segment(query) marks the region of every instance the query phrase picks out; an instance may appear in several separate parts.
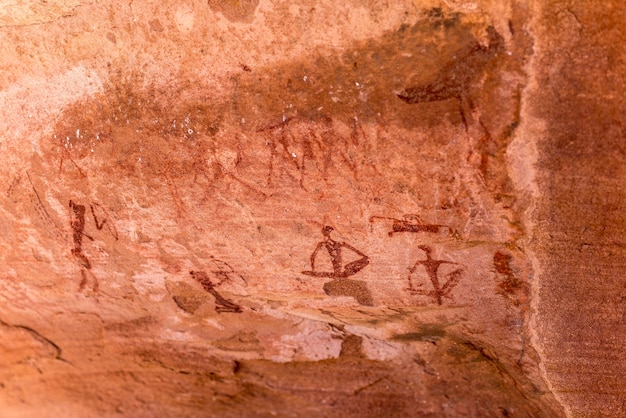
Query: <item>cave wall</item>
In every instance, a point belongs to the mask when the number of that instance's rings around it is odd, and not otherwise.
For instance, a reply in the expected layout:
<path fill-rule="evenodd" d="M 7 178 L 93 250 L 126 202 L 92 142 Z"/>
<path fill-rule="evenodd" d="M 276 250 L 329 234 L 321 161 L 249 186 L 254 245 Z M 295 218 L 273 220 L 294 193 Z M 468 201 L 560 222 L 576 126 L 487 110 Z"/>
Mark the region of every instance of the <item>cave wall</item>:
<path fill-rule="evenodd" d="M 0 403 L 7 416 L 593 416 L 623 414 L 624 354 L 619 350 L 624 334 L 623 228 L 624 224 L 624 146 L 621 138 L 620 7 L 591 9 L 576 1 L 557 5 L 527 1 L 350 1 L 337 4 L 321 1 L 79 2 L 5 2 L 1 11 L 0 148 L 3 156 L 0 211 L 2 277 Z"/>

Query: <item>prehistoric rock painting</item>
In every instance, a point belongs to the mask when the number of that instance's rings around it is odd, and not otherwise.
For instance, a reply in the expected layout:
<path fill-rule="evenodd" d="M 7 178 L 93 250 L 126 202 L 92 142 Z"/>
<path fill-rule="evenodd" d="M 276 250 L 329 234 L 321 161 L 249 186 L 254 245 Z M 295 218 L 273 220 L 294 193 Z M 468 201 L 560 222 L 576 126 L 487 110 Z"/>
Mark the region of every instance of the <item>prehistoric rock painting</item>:
<path fill-rule="evenodd" d="M 409 269 L 409 273 L 407 278 L 408 284 L 408 290 L 413 294 L 420 294 L 434 297 L 438 304 L 442 305 L 442 299 L 449 296 L 451 291 L 456 285 L 460 279 L 462 269 L 458 269 L 448 274 L 446 282 L 442 286 L 439 282 L 438 270 L 441 264 L 456 264 L 456 263 L 443 260 L 435 260 L 431 257 L 432 249 L 424 244 L 417 247 L 426 253 L 426 260 L 419 260 Z M 391 237 L 395 233 L 405 232 L 416 233 L 424 232 L 436 234 L 445 231 L 451 236 L 455 238 L 459 237 L 458 233 L 450 226 L 439 224 L 426 224 L 419 215 L 411 214 L 405 214 L 402 220 L 389 217 L 374 216 L 370 217 L 370 222 L 377 220 L 389 220 L 393 221 L 392 230 L 387 233 Z M 413 274 L 420 265 L 424 266 L 433 286 L 433 291 L 426 291 L 422 289 L 417 289 L 420 285 L 414 286 L 412 278 Z"/>
<path fill-rule="evenodd" d="M 364 160 L 358 161 L 353 154 L 364 149 L 363 145 L 367 142 L 366 136 L 362 126 L 357 117 L 352 118 L 345 127 L 350 131 L 339 132 L 332 118 L 326 117 L 313 121 L 297 117 L 288 117 L 284 116 L 280 122 L 267 125 L 256 132 L 262 135 L 270 154 L 267 172 L 267 187 L 274 187 L 277 179 L 288 178 L 293 182 L 298 182 L 299 187 L 306 190 L 310 187 L 307 183 L 316 179 L 328 182 L 331 176 L 332 168 L 339 169 L 343 174 L 348 175 L 357 181 L 360 165 L 364 165 L 368 169 L 377 171 L 371 161 Z"/>
<path fill-rule="evenodd" d="M 530 408 L 549 393 L 541 383 L 522 378 L 538 356 L 529 355 L 515 365 L 526 323 L 526 298 L 516 307 L 495 292 L 522 296 L 514 279 L 528 279 L 523 252 L 515 247 L 526 231 L 522 216 L 526 201 L 507 176 L 527 161 L 523 149 L 516 153 L 511 133 L 526 114 L 522 101 L 533 45 L 526 19 L 512 13 L 532 13 L 523 3 L 495 8 L 490 2 L 437 2 L 442 8 L 429 9 L 433 2 L 260 2 L 256 0 L 209 0 L 201 2 L 170 2 L 165 6 L 121 3 L 109 8 L 77 8 L 69 17 L 47 24 L 44 31 L 7 25 L 8 61 L 21 67 L 3 79 L 0 101 L 5 108 L 3 149 L 6 198 L 0 212 L 3 303 L 17 321 L 54 337 L 73 365 L 41 364 L 46 380 L 27 373 L 31 359 L 6 371 L 3 411 L 10 403 L 27 407 L 56 400 L 45 389 L 65 395 L 82 415 L 177 416 L 246 416 L 253 404 L 257 415 L 272 415 L 278 405 L 292 405 L 312 416 L 450 415 L 460 411 L 472 416 L 559 416 Z M 95 308 L 61 292 L 68 271 L 81 272 L 84 292 L 103 284 Z M 303 243 L 307 220 L 322 219 L 336 230 L 320 224 Z M 40 342 L 25 330 L 0 327 L 7 335 L 25 334 L 24 341 Z M 168 399 L 140 402 L 158 392 Z M 100 248 L 119 238 L 110 254 Z M 24 403 L 24 392 L 42 396 Z M 94 382 L 104 369 L 111 377 Z M 243 293 L 246 278 L 254 285 Z M 48 386 L 30 387 L 43 379 Z"/>
<path fill-rule="evenodd" d="M 316 277 L 345 278 L 355 274 L 369 264 L 369 258 L 362 252 L 350 245 L 344 242 L 339 242 L 332 239 L 330 235 L 334 228 L 330 226 L 323 226 L 322 233 L 324 236 L 324 240 L 318 243 L 310 258 L 311 267 L 311 271 L 302 271 L 302 273 L 308 275 Z M 319 252 L 323 248 L 328 252 L 332 263 L 333 271 L 318 271 L 315 267 L 316 258 Z M 343 266 L 342 248 L 346 248 L 351 251 L 362 257 L 357 260 L 349 263 Z"/>
<path fill-rule="evenodd" d="M 84 232 L 85 226 L 85 215 L 86 209 L 84 205 L 75 204 L 71 199 L 69 202 L 69 206 L 71 210 L 70 215 L 70 224 L 72 229 L 73 245 L 71 252 L 78 260 L 81 267 L 81 273 L 82 279 L 79 288 L 81 292 L 86 285 L 88 280 L 86 270 L 91 270 L 91 263 L 84 253 L 82 248 L 83 236 L 85 236 L 91 240 L 93 240 L 93 238 Z M 98 281 L 94 278 L 93 290 L 97 292 L 98 286 Z"/>
<path fill-rule="evenodd" d="M 210 262 L 211 272 L 215 277 L 217 282 L 214 286 L 218 286 L 225 282 L 231 282 L 240 284 L 246 287 L 247 283 L 245 278 L 239 273 L 228 263 L 213 256 L 210 256 Z"/>
<path fill-rule="evenodd" d="M 372 306 L 373 304 L 371 294 L 365 283 L 361 281 L 347 279 L 347 277 L 353 276 L 369 264 L 369 260 L 368 256 L 349 244 L 333 240 L 330 235 L 334 228 L 325 225 L 322 229 L 324 240 L 318 243 L 310 258 L 311 270 L 307 271 L 302 271 L 303 274 L 315 277 L 324 277 L 336 279 L 329 282 L 325 283 L 324 288 L 325 293 L 332 296 L 353 296 L 361 305 Z M 333 271 L 324 271 L 316 270 L 316 259 L 323 248 L 328 252 L 332 266 Z M 344 265 L 344 260 L 342 252 L 344 248 L 356 254 L 360 258 Z"/>
<path fill-rule="evenodd" d="M 449 297 L 452 290 L 458 283 L 461 277 L 462 269 L 457 269 L 451 272 L 446 275 L 447 280 L 441 286 L 439 279 L 439 267 L 443 264 L 451 264 L 455 265 L 458 263 L 444 260 L 436 260 L 431 257 L 432 250 L 429 246 L 421 245 L 417 247 L 426 253 L 426 260 L 418 260 L 409 270 L 408 279 L 409 289 L 410 293 L 432 296 L 440 306 L 443 302 L 443 297 Z M 412 277 L 413 274 L 419 266 L 423 266 L 427 273 L 431 281 L 433 288 L 431 292 L 416 288 L 423 285 L 413 286 Z"/>
<path fill-rule="evenodd" d="M 219 313 L 227 312 L 232 313 L 241 313 L 242 311 L 241 307 L 235 303 L 223 297 L 216 289 L 216 284 L 213 283 L 207 273 L 203 271 L 190 271 L 191 276 L 202 285 L 205 291 L 214 296 L 215 300 L 216 312 Z"/>
<path fill-rule="evenodd" d="M 421 232 L 438 233 L 443 231 L 447 231 L 449 235 L 457 237 L 458 233 L 452 228 L 450 226 L 437 224 L 426 224 L 418 215 L 412 214 L 405 214 L 402 220 L 389 217 L 374 216 L 370 217 L 370 223 L 377 219 L 384 220 L 389 220 L 393 221 L 392 230 L 387 234 L 392 237 L 394 233 L 405 232 L 415 232 L 413 233 Z"/>
<path fill-rule="evenodd" d="M 496 252 L 493 257 L 493 264 L 496 275 L 497 287 L 496 292 L 511 301 L 516 306 L 520 305 L 527 296 L 527 285 L 516 276 L 513 270 L 512 265 L 513 258 L 512 255 L 504 251 L 501 250 Z"/>
<path fill-rule="evenodd" d="M 71 252 L 78 260 L 81 267 L 81 273 L 82 279 L 79 287 L 79 291 L 83 290 L 87 284 L 88 280 L 88 276 L 92 276 L 93 285 L 93 289 L 96 293 L 99 287 L 97 278 L 92 274 L 87 272 L 92 268 L 91 262 L 83 251 L 83 237 L 87 237 L 89 240 L 94 241 L 93 237 L 85 233 L 85 224 L 86 206 L 74 202 L 70 199 L 69 203 L 70 211 L 70 225 L 72 230 L 73 246 Z M 107 215 L 106 210 L 96 203 L 89 206 L 94 220 L 97 230 L 102 230 L 105 224 L 110 232 L 116 240 L 119 239 L 117 231 Z M 101 222 L 98 221 L 98 213 L 100 216 Z"/>
<path fill-rule="evenodd" d="M 306 152 L 301 157 L 301 164 L 296 153 L 289 153 L 289 143 L 294 141 L 293 135 L 290 131 L 288 125 L 292 120 L 292 118 L 283 118 L 283 121 L 277 124 L 268 126 L 258 130 L 265 134 L 265 140 L 270 150 L 270 157 L 267 178 L 267 185 L 271 186 L 275 170 L 276 160 L 281 156 L 286 157 L 285 160 L 293 164 L 295 168 L 299 173 L 299 186 L 304 188 L 305 166 L 306 159 L 311 157 L 311 146 L 305 138 L 306 144 L 306 148 L 310 152 Z M 282 149 L 282 153 L 279 152 L 278 147 L 280 145 Z"/>
<path fill-rule="evenodd" d="M 97 230 L 102 230 L 106 223 L 106 225 L 108 230 L 115 239 L 115 240 L 119 240 L 119 236 L 117 230 L 112 222 L 109 218 L 108 212 L 106 210 L 103 206 L 97 203 L 94 203 L 90 205 L 91 212 L 95 222 Z M 97 221 L 99 216 L 102 222 Z"/>
<path fill-rule="evenodd" d="M 457 58 L 446 68 L 442 70 L 435 80 L 427 84 L 408 88 L 396 95 L 402 100 L 410 104 L 433 102 L 454 99 L 459 100 L 459 107 L 461 116 L 466 129 L 468 128 L 467 118 L 466 114 L 470 114 L 474 107 L 468 93 L 471 86 L 483 73 L 485 69 L 498 53 L 504 51 L 504 38 L 491 26 L 486 29 L 489 41 L 488 47 L 481 46 L 478 42 L 467 50 L 465 55 Z"/>

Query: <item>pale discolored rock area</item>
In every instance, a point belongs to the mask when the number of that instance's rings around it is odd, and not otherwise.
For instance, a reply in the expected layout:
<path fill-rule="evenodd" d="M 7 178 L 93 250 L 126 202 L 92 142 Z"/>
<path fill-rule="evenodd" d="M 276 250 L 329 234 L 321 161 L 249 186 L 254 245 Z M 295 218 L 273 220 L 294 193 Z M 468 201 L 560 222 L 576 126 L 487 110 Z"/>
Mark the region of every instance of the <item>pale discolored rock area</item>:
<path fill-rule="evenodd" d="M 582 293 L 564 291 L 592 286 L 588 275 L 571 273 L 571 285 L 558 289 L 563 249 L 553 237 L 570 225 L 570 211 L 554 215 L 573 191 L 553 182 L 553 173 L 578 161 L 579 153 L 565 153 L 558 168 L 554 163 L 568 110 L 542 86 L 566 86 L 570 79 L 551 76 L 553 62 L 566 69 L 569 57 L 560 55 L 561 44 L 572 39 L 546 24 L 556 11 L 535 1 L 375 1 L 332 2 L 212 1 L 86 3 L 82 2 L 8 3 L 0 17 L 2 45 L 0 88 L 2 172 L 0 201 L 2 307 L 0 311 L 0 402 L 4 416 L 495 416 L 588 416 L 623 413 L 621 355 L 606 350 L 618 348 L 624 325 L 583 334 L 562 358 L 557 349 L 576 337 L 564 332 L 563 321 L 579 321 L 569 304 L 562 310 L 552 296 L 583 298 Z M 587 252 L 598 239 L 607 239 L 603 274 L 611 269 L 610 255 L 619 250 L 621 194 L 608 201 L 612 222 L 580 241 Z M 605 156 L 616 184 L 623 183 L 622 156 L 617 138 Z M 618 300 L 601 315 L 606 324 L 617 324 L 624 305 Z M 586 380 L 576 374 L 577 364 L 591 357 L 598 373 Z M 593 140 L 583 156 L 593 178 Z M 592 297 L 619 288 L 618 277 Z M 598 338 L 590 355 L 585 338 Z M 603 368 L 613 360 L 618 364 L 610 374 Z"/>

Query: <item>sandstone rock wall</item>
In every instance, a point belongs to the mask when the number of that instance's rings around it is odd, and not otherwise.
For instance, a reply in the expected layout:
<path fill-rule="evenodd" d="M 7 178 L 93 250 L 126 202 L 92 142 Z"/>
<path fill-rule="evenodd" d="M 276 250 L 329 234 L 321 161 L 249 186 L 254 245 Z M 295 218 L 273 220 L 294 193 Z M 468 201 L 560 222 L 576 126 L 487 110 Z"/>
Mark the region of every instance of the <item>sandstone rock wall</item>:
<path fill-rule="evenodd" d="M 0 183 L 1 275 L 0 331 L 6 335 L 0 349 L 0 404 L 6 416 L 263 416 L 619 416 L 623 411 L 623 271 L 623 258 L 624 159 L 620 104 L 619 11 L 588 11 L 576 2 L 560 6 L 524 1 L 295 2 L 210 0 L 181 2 L 5 2 L 0 13 L 1 63 L 0 91 L 2 172 Z"/>
<path fill-rule="evenodd" d="M 626 413 L 625 393 L 626 357 L 621 347 L 626 336 L 625 295 L 625 227 L 626 143 L 623 133 L 624 52 L 620 45 L 626 33 L 618 23 L 625 15 L 624 4 L 614 2 L 595 8 L 581 1 L 569 1 L 559 5 L 545 4 L 540 15 L 537 36 L 540 42 L 536 65 L 537 87 L 529 99 L 533 104 L 531 116 L 545 122 L 537 133 L 538 157 L 537 183 L 539 194 L 533 216 L 533 247 L 537 257 L 535 270 L 540 278 L 536 296 L 537 317 L 535 322 L 538 345 L 542 347 L 547 375 L 553 389 L 571 416 L 620 416 Z"/>

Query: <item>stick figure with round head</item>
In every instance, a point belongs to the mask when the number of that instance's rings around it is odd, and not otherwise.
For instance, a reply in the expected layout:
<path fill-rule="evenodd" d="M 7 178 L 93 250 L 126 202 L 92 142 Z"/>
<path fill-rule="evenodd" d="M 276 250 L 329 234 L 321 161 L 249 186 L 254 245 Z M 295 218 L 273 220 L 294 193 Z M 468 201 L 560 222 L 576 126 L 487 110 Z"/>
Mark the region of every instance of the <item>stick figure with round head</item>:
<path fill-rule="evenodd" d="M 355 274 L 369 264 L 369 257 L 354 247 L 344 242 L 335 241 L 331 238 L 331 234 L 335 229 L 331 226 L 324 226 L 322 229 L 323 241 L 318 243 L 310 258 L 311 270 L 301 272 L 304 274 L 316 277 L 345 278 Z M 331 260 L 333 272 L 323 271 L 317 271 L 315 267 L 316 259 L 320 250 L 327 250 Z M 344 266 L 342 258 L 342 251 L 346 248 L 361 257 L 357 260 L 349 263 Z"/>
<path fill-rule="evenodd" d="M 449 274 L 448 275 L 448 279 L 444 285 L 440 286 L 438 274 L 439 267 L 443 264 L 458 264 L 450 261 L 440 260 L 436 260 L 432 258 L 432 248 L 425 245 L 420 245 L 417 247 L 426 253 L 426 260 L 418 260 L 409 271 L 408 279 L 409 285 L 409 291 L 420 294 L 422 292 L 415 290 L 412 284 L 411 277 L 419 265 L 423 265 L 431 281 L 434 291 L 428 293 L 436 298 L 438 304 L 442 306 L 442 298 L 449 295 L 453 287 L 459 282 L 462 269 L 458 269 Z"/>

